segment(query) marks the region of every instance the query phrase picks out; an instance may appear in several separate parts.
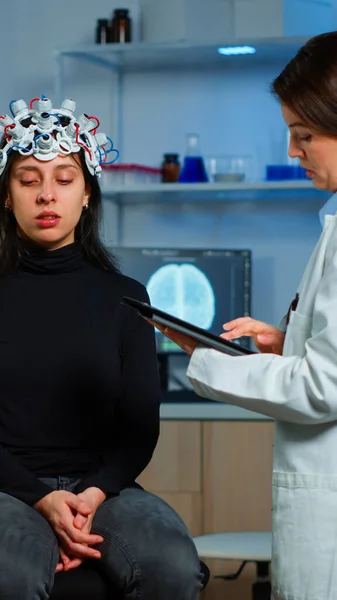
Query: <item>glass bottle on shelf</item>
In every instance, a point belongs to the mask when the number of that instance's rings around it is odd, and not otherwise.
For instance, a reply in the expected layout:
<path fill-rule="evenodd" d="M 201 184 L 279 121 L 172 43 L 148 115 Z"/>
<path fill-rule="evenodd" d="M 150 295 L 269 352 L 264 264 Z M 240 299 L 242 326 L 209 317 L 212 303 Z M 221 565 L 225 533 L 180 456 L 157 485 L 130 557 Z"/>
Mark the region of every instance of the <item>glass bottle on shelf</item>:
<path fill-rule="evenodd" d="M 131 20 L 129 16 L 129 9 L 115 9 L 113 15 L 112 20 L 110 25 L 109 38 L 109 42 L 116 43 L 127 43 L 131 42 Z"/>
<path fill-rule="evenodd" d="M 97 22 L 96 27 L 95 42 L 98 44 L 104 44 L 108 42 L 109 30 L 109 23 L 108 19 L 98 19 Z"/>
<path fill-rule="evenodd" d="M 179 155 L 172 153 L 164 153 L 164 160 L 162 164 L 162 182 L 166 183 L 173 182 L 177 182 L 179 177 L 180 170 Z"/>
<path fill-rule="evenodd" d="M 187 148 L 183 164 L 178 181 L 182 183 L 199 183 L 208 182 L 208 177 L 204 162 L 200 149 L 200 136 L 197 134 L 187 134 Z"/>

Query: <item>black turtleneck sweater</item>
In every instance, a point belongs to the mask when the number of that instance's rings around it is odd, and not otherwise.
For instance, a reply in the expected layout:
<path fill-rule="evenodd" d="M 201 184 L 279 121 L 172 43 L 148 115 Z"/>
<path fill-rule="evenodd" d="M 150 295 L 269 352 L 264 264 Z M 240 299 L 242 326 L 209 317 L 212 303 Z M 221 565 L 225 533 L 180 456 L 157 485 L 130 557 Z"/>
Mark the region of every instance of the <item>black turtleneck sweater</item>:
<path fill-rule="evenodd" d="M 60 475 L 82 478 L 77 493 L 94 485 L 108 494 L 118 494 L 122 488 L 131 485 L 149 462 L 158 439 L 160 394 L 153 329 L 134 311 L 120 305 L 123 294 L 148 302 L 145 288 L 134 280 L 112 271 L 108 272 L 93 266 L 83 258 L 79 245 L 74 243 L 55 251 L 35 250 L 25 254 L 18 269 L 0 279 L 0 491 L 13 495 L 31 505 L 52 490 L 37 478 Z"/>

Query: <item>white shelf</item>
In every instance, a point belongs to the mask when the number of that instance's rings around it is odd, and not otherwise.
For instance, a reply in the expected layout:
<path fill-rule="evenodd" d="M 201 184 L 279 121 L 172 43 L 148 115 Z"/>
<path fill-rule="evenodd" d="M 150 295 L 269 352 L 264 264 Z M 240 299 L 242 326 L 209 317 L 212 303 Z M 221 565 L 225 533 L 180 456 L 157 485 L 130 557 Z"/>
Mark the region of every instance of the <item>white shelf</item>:
<path fill-rule="evenodd" d="M 60 59 L 66 57 L 94 63 L 101 66 L 122 71 L 133 70 L 144 70 L 168 67 L 183 67 L 219 66 L 231 64 L 236 65 L 241 63 L 248 64 L 252 62 L 288 61 L 307 40 L 307 38 L 299 37 L 285 37 L 283 38 L 274 38 L 242 40 L 219 40 L 219 44 L 196 44 L 184 42 L 174 44 L 170 43 L 153 44 L 147 43 L 105 44 L 89 44 L 85 46 L 58 48 L 55 55 Z M 241 44 L 254 46 L 257 52 L 253 55 L 237 56 L 227 56 L 219 55 L 217 51 L 219 46 L 231 46 Z"/>
<path fill-rule="evenodd" d="M 310 181 L 300 181 L 295 181 L 244 183 L 229 184 L 219 183 L 207 183 L 195 184 L 171 183 L 124 185 L 120 185 L 107 189 L 103 187 L 102 192 L 103 197 L 108 198 L 120 205 L 129 204 L 154 204 L 160 202 L 175 202 L 179 203 L 190 202 L 259 202 L 268 203 L 281 202 L 285 203 L 300 202 L 305 211 L 306 207 L 322 205 L 332 194 L 317 190 Z"/>

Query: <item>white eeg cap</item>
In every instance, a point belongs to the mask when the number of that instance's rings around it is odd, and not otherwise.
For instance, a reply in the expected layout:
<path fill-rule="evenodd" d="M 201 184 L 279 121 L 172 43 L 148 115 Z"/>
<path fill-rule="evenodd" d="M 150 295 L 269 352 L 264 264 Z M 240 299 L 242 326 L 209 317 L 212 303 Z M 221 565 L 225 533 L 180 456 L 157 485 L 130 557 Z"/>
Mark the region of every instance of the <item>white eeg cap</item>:
<path fill-rule="evenodd" d="M 29 107 L 23 99 L 10 102 L 11 115 L 0 115 L 1 138 L 0 143 L 0 176 L 6 167 L 8 154 L 12 151 L 17 151 L 23 156 L 32 155 L 42 161 L 49 161 L 60 155 L 66 155 L 78 152 L 83 148 L 86 165 L 91 174 L 100 177 L 102 164 L 111 164 L 117 160 L 119 153 L 113 146 L 113 141 L 103 133 L 96 133 L 100 123 L 97 117 L 81 114 L 77 119 L 74 115 L 76 104 L 72 99 L 65 99 L 59 109 L 53 109 L 51 100 L 44 96 L 31 100 Z M 114 152 L 116 156 L 113 160 L 107 163 L 106 158 L 110 152 Z M 107 143 L 111 146 L 106 149 Z"/>

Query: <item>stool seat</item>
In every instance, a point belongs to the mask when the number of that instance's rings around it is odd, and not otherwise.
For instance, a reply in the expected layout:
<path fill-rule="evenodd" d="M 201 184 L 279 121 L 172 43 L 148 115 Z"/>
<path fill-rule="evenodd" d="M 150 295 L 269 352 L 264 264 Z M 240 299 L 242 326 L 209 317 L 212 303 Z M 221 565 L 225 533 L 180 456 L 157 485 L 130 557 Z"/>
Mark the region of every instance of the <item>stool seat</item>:
<path fill-rule="evenodd" d="M 237 560 L 259 562 L 271 562 L 272 537 L 271 532 L 257 532 L 250 531 L 246 532 L 231 532 L 201 535 L 193 539 L 200 557 L 229 560 Z"/>
<path fill-rule="evenodd" d="M 272 546 L 272 536 L 271 532 L 252 531 L 246 532 L 231 532 L 202 535 L 194 538 L 194 542 L 199 556 L 208 559 L 221 559 L 231 561 L 241 561 L 241 565 L 238 570 L 234 573 L 223 575 L 215 575 L 215 578 L 226 580 L 236 580 L 240 575 L 248 562 L 252 562 L 256 564 L 256 581 L 252 583 L 252 600 L 271 600 L 271 584 L 269 578 L 269 563 L 271 562 Z"/>

